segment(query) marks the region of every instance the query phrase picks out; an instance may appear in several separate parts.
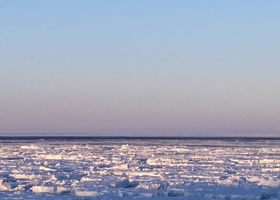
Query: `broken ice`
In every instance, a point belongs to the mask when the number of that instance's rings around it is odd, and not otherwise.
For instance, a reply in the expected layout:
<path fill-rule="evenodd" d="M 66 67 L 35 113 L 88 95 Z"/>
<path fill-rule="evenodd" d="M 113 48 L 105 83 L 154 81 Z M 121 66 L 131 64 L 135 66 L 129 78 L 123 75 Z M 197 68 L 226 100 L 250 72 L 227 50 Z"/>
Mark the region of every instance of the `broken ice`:
<path fill-rule="evenodd" d="M 192 200 L 215 199 L 280 199 L 280 140 L 268 140 L 262 139 L 248 140 L 125 140 L 94 139 L 96 140 L 65 140 L 1 141 L 0 146 L 0 199 L 7 199 L 144 199 L 187 199 Z"/>

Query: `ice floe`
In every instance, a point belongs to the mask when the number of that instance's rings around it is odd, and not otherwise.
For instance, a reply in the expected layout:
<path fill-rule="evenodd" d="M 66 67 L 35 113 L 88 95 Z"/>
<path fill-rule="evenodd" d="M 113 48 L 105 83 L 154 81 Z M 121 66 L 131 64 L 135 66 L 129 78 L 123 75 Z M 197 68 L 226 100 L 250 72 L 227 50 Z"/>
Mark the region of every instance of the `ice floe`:
<path fill-rule="evenodd" d="M 33 141 L 17 141 L 0 143 L 0 199 L 105 199 L 173 199 L 202 200 L 214 199 L 235 200 L 246 199 L 251 200 L 280 199 L 280 140 L 256 140 L 252 141 L 226 140 L 116 140 L 95 140 L 63 141 L 35 140 Z"/>

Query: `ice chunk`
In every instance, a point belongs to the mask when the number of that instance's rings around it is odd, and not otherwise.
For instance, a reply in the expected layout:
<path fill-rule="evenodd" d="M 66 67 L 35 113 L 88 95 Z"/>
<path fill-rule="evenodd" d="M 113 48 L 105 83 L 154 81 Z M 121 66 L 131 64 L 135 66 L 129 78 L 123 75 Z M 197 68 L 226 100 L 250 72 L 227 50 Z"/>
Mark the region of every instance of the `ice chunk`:
<path fill-rule="evenodd" d="M 149 158 L 139 158 L 137 161 L 138 164 L 146 164 L 147 163 L 147 159 Z"/>
<path fill-rule="evenodd" d="M 112 187 L 117 188 L 129 188 L 138 186 L 139 182 L 135 181 L 130 181 L 127 179 L 123 179 L 125 180 L 122 180 L 112 184 Z"/>
<path fill-rule="evenodd" d="M 90 197 L 94 197 L 98 195 L 99 194 L 95 191 L 82 191 L 76 190 L 75 193 L 76 196 L 87 197 L 92 196 Z"/>
<path fill-rule="evenodd" d="M 108 168 L 112 167 L 112 164 L 100 164 L 96 167 L 101 168 Z"/>
<path fill-rule="evenodd" d="M 56 188 L 56 193 L 64 193 L 62 194 L 66 193 L 70 193 L 71 191 L 71 189 L 63 187 L 60 187 L 60 186 Z"/>
<path fill-rule="evenodd" d="M 26 149 L 37 149 L 40 147 L 33 145 L 23 145 L 19 148 Z"/>
<path fill-rule="evenodd" d="M 49 168 L 42 166 L 41 167 L 40 165 L 39 170 L 44 171 L 55 171 L 57 170 Z"/>
<path fill-rule="evenodd" d="M 152 193 L 147 192 L 143 192 L 139 194 L 141 195 L 140 196 L 144 197 L 149 198 L 153 197 L 155 195 Z"/>
<path fill-rule="evenodd" d="M 31 191 L 35 193 L 55 193 L 55 188 L 51 186 L 32 186 Z"/>
<path fill-rule="evenodd" d="M 149 186 L 149 189 L 154 190 L 167 190 L 167 189 L 169 185 L 169 183 L 167 182 L 163 182 L 159 183 L 154 183 Z"/>
<path fill-rule="evenodd" d="M 124 164 L 122 164 L 111 167 L 116 170 L 128 170 L 129 168 L 128 164 L 126 163 Z"/>
<path fill-rule="evenodd" d="M 8 173 L 6 173 L 2 174 L 3 178 L 0 179 L 0 190 L 11 190 L 17 187 L 18 185 L 17 180 Z"/>
<path fill-rule="evenodd" d="M 0 190 L 11 190 L 17 187 L 18 185 L 18 183 L 16 182 L 5 181 L 1 180 L 0 183 Z"/>

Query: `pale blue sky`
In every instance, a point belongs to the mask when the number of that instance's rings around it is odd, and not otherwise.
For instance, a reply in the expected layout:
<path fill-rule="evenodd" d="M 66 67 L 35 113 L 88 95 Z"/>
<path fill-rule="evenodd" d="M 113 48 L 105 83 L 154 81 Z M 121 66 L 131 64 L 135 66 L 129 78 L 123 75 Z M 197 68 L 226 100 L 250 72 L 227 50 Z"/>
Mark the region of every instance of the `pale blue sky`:
<path fill-rule="evenodd" d="M 47 0 L 0 0 L 0 132 L 49 133 L 89 134 L 94 135 L 185 135 L 209 135 L 280 136 L 280 25 L 280 1 L 236 0 L 227 1 L 217 0 L 170 1 L 158 0 L 125 1 Z"/>

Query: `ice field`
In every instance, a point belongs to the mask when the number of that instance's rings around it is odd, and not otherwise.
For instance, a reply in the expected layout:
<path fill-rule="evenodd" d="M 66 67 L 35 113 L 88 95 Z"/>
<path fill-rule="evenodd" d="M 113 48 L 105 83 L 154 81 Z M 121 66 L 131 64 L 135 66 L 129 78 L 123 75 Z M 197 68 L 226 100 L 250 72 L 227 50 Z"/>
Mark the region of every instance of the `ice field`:
<path fill-rule="evenodd" d="M 0 140 L 0 199 L 118 199 L 184 199 L 188 200 L 221 199 L 229 200 L 238 199 L 280 199 L 280 140 L 266 139 L 227 139 L 199 140 L 195 139 L 185 140 L 125 139 L 104 139 L 54 140 Z"/>

